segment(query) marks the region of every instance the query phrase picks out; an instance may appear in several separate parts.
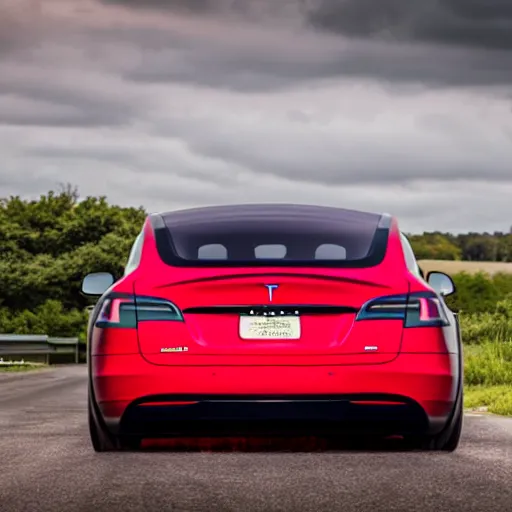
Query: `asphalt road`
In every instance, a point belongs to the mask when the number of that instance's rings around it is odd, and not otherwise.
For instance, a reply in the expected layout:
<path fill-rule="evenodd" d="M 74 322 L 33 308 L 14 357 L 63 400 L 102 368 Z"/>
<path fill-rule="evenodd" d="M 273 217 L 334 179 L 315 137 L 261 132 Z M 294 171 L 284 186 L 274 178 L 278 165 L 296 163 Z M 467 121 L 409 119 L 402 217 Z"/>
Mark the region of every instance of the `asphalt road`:
<path fill-rule="evenodd" d="M 0 374 L 0 511 L 92 511 L 237 511 L 373 511 L 512 511 L 512 420 L 488 416 L 466 416 L 462 446 L 455 454 L 445 454 L 397 451 L 395 446 L 382 446 L 380 450 L 309 452 L 292 452 L 272 451 L 223 453 L 219 452 L 183 453 L 169 450 L 95 454 L 90 446 L 86 418 L 86 369 L 82 367 L 64 367 L 34 374 Z"/>

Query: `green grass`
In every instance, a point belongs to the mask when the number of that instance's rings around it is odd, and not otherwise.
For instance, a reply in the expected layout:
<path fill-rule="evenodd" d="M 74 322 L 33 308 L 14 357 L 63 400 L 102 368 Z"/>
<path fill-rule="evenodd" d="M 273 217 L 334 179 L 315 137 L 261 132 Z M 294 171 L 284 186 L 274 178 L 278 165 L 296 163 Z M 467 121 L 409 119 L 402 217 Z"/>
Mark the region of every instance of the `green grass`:
<path fill-rule="evenodd" d="M 510 386 L 512 393 L 512 342 L 485 342 L 479 345 L 469 346 L 464 347 L 465 379 L 466 385 L 473 386 Z"/>
<path fill-rule="evenodd" d="M 48 367 L 47 365 L 34 363 L 33 364 L 13 365 L 0 365 L 0 373 L 15 372 L 24 372 L 43 369 Z"/>
<path fill-rule="evenodd" d="M 486 407 L 489 412 L 504 415 L 512 415 L 512 341 L 492 341 L 486 340 L 478 344 L 464 346 L 465 386 L 465 407 L 471 409 Z"/>
<path fill-rule="evenodd" d="M 465 394 L 464 405 L 466 409 L 477 409 L 481 407 L 486 407 L 487 412 L 502 415 L 512 416 L 512 386 L 493 386 L 489 387 L 485 386 L 467 386 L 465 389 Z"/>
<path fill-rule="evenodd" d="M 461 313 L 459 314 L 462 337 L 465 346 L 485 343 L 492 339 L 492 343 L 510 343 L 512 340 L 512 318 L 498 312 L 496 313 L 481 313 L 469 314 Z"/>

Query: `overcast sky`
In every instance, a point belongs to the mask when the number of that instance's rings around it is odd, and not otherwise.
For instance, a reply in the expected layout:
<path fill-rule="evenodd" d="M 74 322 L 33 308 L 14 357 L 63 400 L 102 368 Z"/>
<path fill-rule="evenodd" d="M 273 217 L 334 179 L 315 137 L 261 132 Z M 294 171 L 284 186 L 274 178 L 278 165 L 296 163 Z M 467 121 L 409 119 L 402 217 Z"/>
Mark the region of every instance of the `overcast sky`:
<path fill-rule="evenodd" d="M 78 186 L 81 195 L 106 195 L 113 202 L 155 211 L 210 204 L 249 202 L 290 202 L 323 204 L 395 214 L 406 231 L 508 230 L 512 223 L 512 1 L 499 0 L 0 0 L 0 196 L 35 197 L 68 182 Z"/>

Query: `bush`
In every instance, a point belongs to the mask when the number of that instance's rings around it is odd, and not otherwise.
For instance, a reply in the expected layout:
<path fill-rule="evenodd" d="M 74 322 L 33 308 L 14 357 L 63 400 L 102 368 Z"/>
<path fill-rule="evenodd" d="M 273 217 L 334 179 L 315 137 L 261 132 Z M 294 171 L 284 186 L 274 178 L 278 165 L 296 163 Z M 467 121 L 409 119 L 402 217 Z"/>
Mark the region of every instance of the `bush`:
<path fill-rule="evenodd" d="M 485 273 L 470 274 L 462 272 L 451 276 L 457 288 L 457 293 L 447 298 L 447 304 L 454 310 L 463 313 L 494 313 L 499 302 L 508 299 L 512 299 L 512 274 L 502 273 L 498 273 L 492 276 Z"/>
<path fill-rule="evenodd" d="M 5 308 L 0 309 L 0 332 L 18 334 L 45 334 L 51 336 L 73 337 L 78 336 L 85 339 L 85 333 L 88 317 L 87 311 L 74 309 L 69 310 L 65 310 L 61 302 L 54 300 L 48 300 L 33 310 L 24 310 L 17 312 L 11 312 Z"/>

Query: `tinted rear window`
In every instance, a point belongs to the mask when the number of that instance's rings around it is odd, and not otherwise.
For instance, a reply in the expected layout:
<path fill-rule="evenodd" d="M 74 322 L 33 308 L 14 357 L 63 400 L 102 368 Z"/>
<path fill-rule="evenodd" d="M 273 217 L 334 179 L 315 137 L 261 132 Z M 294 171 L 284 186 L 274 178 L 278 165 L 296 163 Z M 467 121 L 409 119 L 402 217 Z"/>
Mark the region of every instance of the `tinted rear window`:
<path fill-rule="evenodd" d="M 154 223 L 159 251 L 164 261 L 172 265 L 201 266 L 236 266 L 285 265 L 371 266 L 381 261 L 386 248 L 387 230 L 384 239 L 379 228 L 380 215 L 323 207 L 288 206 L 238 206 L 203 208 L 166 214 Z"/>

